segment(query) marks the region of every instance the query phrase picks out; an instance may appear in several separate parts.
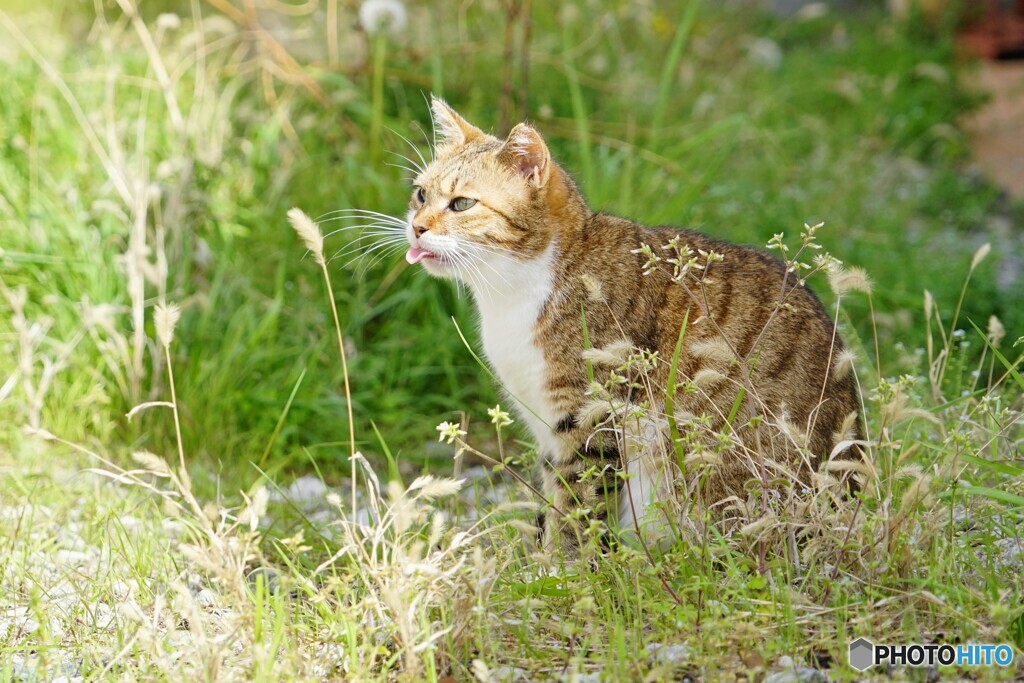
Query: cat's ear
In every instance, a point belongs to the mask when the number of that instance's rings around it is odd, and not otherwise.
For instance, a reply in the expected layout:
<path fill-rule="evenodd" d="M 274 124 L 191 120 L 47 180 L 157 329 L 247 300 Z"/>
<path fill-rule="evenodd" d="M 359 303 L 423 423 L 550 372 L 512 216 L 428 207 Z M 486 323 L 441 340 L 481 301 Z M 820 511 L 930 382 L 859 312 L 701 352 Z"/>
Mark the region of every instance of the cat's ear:
<path fill-rule="evenodd" d="M 500 153 L 499 157 L 530 182 L 538 187 L 542 187 L 547 183 L 551 173 L 551 157 L 547 146 L 540 134 L 533 128 L 523 122 L 515 126 L 510 133 Z"/>
<path fill-rule="evenodd" d="M 483 131 L 469 123 L 445 102 L 439 98 L 431 95 L 431 110 L 435 134 L 439 145 L 460 145 L 484 135 Z"/>

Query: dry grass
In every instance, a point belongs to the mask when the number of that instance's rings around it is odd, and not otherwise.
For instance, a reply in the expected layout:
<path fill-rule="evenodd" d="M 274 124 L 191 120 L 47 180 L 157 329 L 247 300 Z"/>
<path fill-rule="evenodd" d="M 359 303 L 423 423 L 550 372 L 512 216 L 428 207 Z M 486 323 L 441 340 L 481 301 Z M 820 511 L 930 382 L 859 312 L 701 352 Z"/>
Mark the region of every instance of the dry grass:
<path fill-rule="evenodd" d="M 182 372 L 195 372 L 194 321 L 218 306 L 217 278 L 197 294 L 187 278 L 204 281 L 203 243 L 188 229 L 198 203 L 209 204 L 225 233 L 237 229 L 222 207 L 236 196 L 198 196 L 198 176 L 227 163 L 231 121 L 267 115 L 276 119 L 295 156 L 304 126 L 290 115 L 302 92 L 330 99 L 269 26 L 268 15 L 216 1 L 220 15 L 207 16 L 197 3 L 181 37 L 169 16 L 147 23 L 129 0 L 120 0 L 117 15 L 101 15 L 94 27 L 106 61 L 95 73 L 64 73 L 20 23 L 0 11 L 0 27 L 57 97 L 40 111 L 70 110 L 67 136 L 82 142 L 88 224 L 80 257 L 62 264 L 72 269 L 94 256 L 83 291 L 52 291 L 49 303 L 30 299 L 46 269 L 18 281 L 1 272 L 11 372 L 0 382 L 0 406 L 10 418 L 0 468 L 0 677 L 105 680 L 443 680 L 581 679 L 591 673 L 613 680 L 747 677 L 813 664 L 845 679 L 845 644 L 858 634 L 882 640 L 1015 641 L 1021 662 L 1023 480 L 1020 354 L 997 317 L 975 332 L 959 328 L 974 295 L 965 280 L 959 297 L 925 297 L 926 342 L 917 375 L 884 361 L 888 336 L 874 300 L 888 298 L 887 274 L 837 268 L 834 261 L 811 262 L 801 271 L 828 271 L 838 321 L 854 339 L 855 354 L 835 358 L 835 372 L 857 372 L 868 420 L 864 462 L 827 461 L 806 487 L 784 477 L 753 476 L 749 496 L 731 501 L 727 526 L 699 506 L 701 479 L 735 444 L 728 433 L 712 433 L 698 416 L 654 413 L 642 405 L 613 405 L 600 384 L 621 377 L 641 385 L 654 358 L 630 347 L 591 349 L 586 358 L 597 370 L 595 398 L 612 416 L 606 427 L 641 446 L 651 432 L 676 434 L 687 476 L 667 520 L 679 540 L 660 546 L 636 527 L 638 542 L 607 551 L 598 543 L 604 529 L 589 529 L 586 562 L 572 563 L 537 552 L 532 521 L 543 502 L 530 482 L 531 451 L 509 444 L 507 414 L 465 406 L 494 436 L 460 423 L 443 424 L 441 436 L 478 464 L 454 478 L 404 475 L 382 438 L 358 432 L 360 375 L 348 380 L 353 347 L 319 227 L 300 211 L 289 216 L 323 276 L 328 304 L 320 308 L 301 280 L 282 307 L 322 309 L 335 334 L 315 350 L 342 370 L 344 394 L 327 418 L 344 424 L 349 470 L 346 501 L 331 487 L 315 517 L 280 495 L 288 473 L 247 469 L 243 478 L 213 476 L 209 448 L 194 427 L 221 398 L 214 385 L 204 406 L 190 406 L 180 390 Z M 571 130 L 632 154 L 631 132 L 586 119 L 576 67 L 566 61 L 573 76 Z M 366 106 L 380 126 L 387 44 L 379 39 Z M 39 259 L 60 228 L 28 216 Z M 844 314 L 852 301 L 873 320 L 861 343 Z M 985 247 L 960 259 L 974 280 L 997 250 Z M 345 61 L 346 37 L 326 32 L 328 63 Z M 274 444 L 301 382 L 290 396 L 261 439 Z M 255 114 L 239 92 L 254 85 L 269 108 Z M 839 482 L 851 470 L 862 480 L 858 497 L 843 496 Z M 773 428 L 800 446 L 800 429 L 776 415 Z M 80 200 L 54 191 L 44 206 L 53 213 Z M 379 303 L 398 275 L 389 271 L 367 299 Z M 97 99 L 79 84 L 95 76 L 110 84 Z M 376 443 L 383 455 L 371 464 L 356 447 Z M 340 11 L 330 2 L 306 4 L 294 12 Z M 815 237 L 810 228 L 790 261 L 797 263 Z M 679 277 L 699 295 L 699 268 Z M 310 449 L 320 444 L 301 432 L 291 437 Z M 226 326 L 216 331 L 225 346 L 236 339 Z M 648 385 L 648 406 L 664 403 Z M 273 327 L 278 319 L 267 313 L 258 326 Z M 1013 670 L 981 673 L 1010 679 Z M 224 167 L 245 177 L 245 164 Z M 692 378 L 696 389 L 716 376 Z M 0 210 L 16 203 L 0 194 Z"/>

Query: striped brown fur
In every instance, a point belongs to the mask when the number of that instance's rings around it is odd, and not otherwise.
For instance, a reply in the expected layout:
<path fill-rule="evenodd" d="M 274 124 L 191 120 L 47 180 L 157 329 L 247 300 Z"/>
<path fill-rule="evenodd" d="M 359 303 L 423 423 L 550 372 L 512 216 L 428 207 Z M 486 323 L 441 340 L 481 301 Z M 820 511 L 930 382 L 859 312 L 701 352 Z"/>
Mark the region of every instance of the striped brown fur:
<path fill-rule="evenodd" d="M 543 491 L 563 513 L 584 507 L 598 517 L 611 506 L 604 493 L 622 486 L 613 476 L 580 476 L 591 467 L 621 469 L 622 440 L 599 435 L 604 455 L 595 446 L 594 411 L 584 356 L 584 317 L 591 347 L 598 350 L 624 340 L 634 347 L 657 352 L 660 360 L 645 376 L 647 392 L 621 387 L 614 397 L 627 404 L 654 399 L 649 410 L 655 423 L 664 422 L 669 367 L 684 319 L 689 320 L 679 361 L 678 385 L 698 377 L 695 392 L 676 391 L 676 415 L 708 416 L 707 434 L 722 430 L 741 390 L 746 394 L 732 425 L 738 445 L 713 467 L 701 490 L 702 503 L 712 506 L 731 495 L 745 497 L 744 484 L 751 479 L 787 476 L 805 483 L 842 438 L 857 438 L 857 419 L 844 434 L 842 426 L 859 404 L 853 373 L 834 375 L 831 369 L 843 348 L 828 314 L 812 292 L 795 281 L 781 261 L 761 251 L 720 241 L 701 233 L 669 227 L 647 227 L 627 219 L 591 211 L 570 175 L 552 160 L 539 132 L 521 123 L 504 141 L 481 132 L 437 99 L 432 109 L 441 139 L 434 159 L 415 180 L 427 200 L 422 203 L 414 191 L 409 214 L 410 253 L 425 252 L 424 265 L 435 275 L 461 278 L 469 285 L 480 307 L 485 351 L 540 446 Z M 702 283 L 679 284 L 662 267 L 644 275 L 645 257 L 636 251 L 645 243 L 657 250 L 678 235 L 681 244 L 724 257 L 711 265 Z M 548 515 L 546 542 L 576 545 L 581 525 Z M 672 496 L 684 487 L 676 462 L 665 465 Z M 458 212 L 450 207 L 455 196 L 478 200 L 472 208 Z M 519 297 L 537 297 L 536 309 L 516 306 Z M 743 427 L 756 415 L 764 415 L 762 428 Z M 647 447 L 632 447 L 638 458 L 646 457 Z M 663 442 L 649 452 L 671 453 Z M 532 396 L 535 405 L 525 405 L 521 394 Z M 654 439 L 664 439 L 663 431 L 653 428 Z M 794 425 L 789 432 L 771 425 Z"/>

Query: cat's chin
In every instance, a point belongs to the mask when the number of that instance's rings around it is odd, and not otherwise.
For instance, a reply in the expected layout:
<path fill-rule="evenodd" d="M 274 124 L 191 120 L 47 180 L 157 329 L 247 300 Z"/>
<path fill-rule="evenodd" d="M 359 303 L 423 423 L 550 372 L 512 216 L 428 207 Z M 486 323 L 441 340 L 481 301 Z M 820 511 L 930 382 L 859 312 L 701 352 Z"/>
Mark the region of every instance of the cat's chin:
<path fill-rule="evenodd" d="M 448 263 L 440 259 L 432 258 L 428 259 L 423 259 L 420 264 L 427 273 L 435 277 L 451 279 L 456 277 L 455 268 Z"/>
<path fill-rule="evenodd" d="M 420 247 L 413 246 L 408 251 L 406 255 L 406 261 L 411 264 L 419 264 L 430 274 L 436 277 L 441 277 L 450 278 L 455 277 L 455 269 L 444 257 Z"/>

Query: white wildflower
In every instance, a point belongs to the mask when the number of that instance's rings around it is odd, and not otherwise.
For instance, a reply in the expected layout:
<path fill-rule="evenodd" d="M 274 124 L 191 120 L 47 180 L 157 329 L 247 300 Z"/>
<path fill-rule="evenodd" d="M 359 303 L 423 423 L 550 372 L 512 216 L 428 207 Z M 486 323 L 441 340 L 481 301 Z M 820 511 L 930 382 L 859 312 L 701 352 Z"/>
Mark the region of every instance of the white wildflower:
<path fill-rule="evenodd" d="M 510 425 L 513 421 L 508 412 L 501 410 L 500 403 L 493 408 L 487 410 L 488 415 L 492 418 L 491 422 L 499 428 Z"/>
<path fill-rule="evenodd" d="M 443 421 L 436 428 L 439 433 L 439 442 L 444 442 L 449 444 L 453 444 L 455 440 L 466 435 L 466 432 L 460 429 L 458 424 Z"/>

